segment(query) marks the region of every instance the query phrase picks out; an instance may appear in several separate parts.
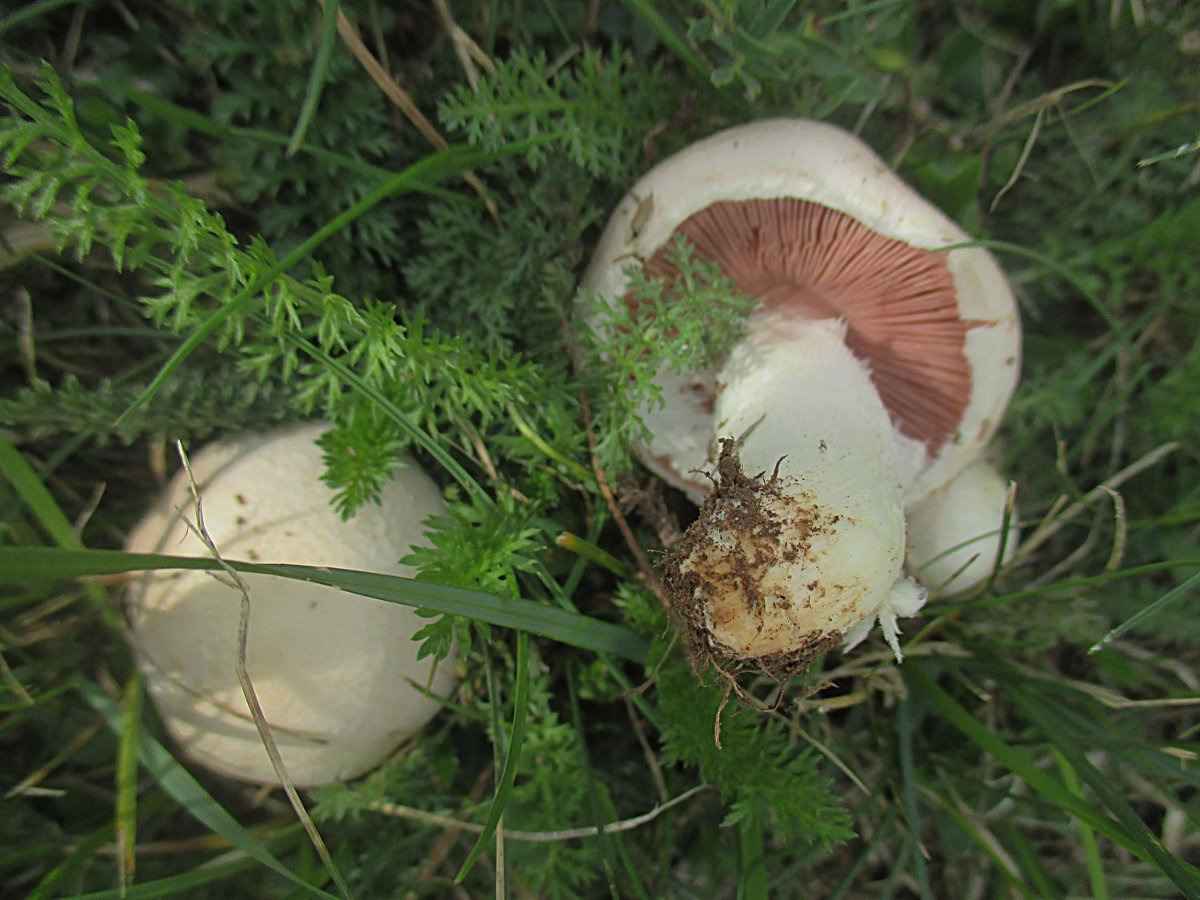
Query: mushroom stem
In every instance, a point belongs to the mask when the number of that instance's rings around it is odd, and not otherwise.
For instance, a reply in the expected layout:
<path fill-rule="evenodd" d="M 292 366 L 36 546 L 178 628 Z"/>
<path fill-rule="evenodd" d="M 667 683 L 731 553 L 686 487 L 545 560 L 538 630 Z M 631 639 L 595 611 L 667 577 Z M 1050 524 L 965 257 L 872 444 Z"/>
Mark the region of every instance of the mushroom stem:
<path fill-rule="evenodd" d="M 847 349 L 841 322 L 760 315 L 753 318 L 749 336 L 733 350 L 719 376 L 714 418 L 717 435 L 735 438 L 723 443 L 715 489 L 679 546 L 668 557 L 664 580 L 680 613 L 701 633 L 692 635 L 719 657 L 796 668 L 840 642 L 848 631 L 881 615 L 888 622 L 894 592 L 906 595 L 905 609 L 919 602 L 916 589 L 901 575 L 905 546 L 904 511 L 893 426 L 864 365 Z"/>

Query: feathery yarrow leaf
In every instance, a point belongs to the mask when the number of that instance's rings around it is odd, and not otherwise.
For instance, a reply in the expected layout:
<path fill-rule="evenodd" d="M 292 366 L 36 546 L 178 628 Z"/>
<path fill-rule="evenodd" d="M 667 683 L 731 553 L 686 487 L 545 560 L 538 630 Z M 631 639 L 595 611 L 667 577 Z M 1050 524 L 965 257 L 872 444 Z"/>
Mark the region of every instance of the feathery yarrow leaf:
<path fill-rule="evenodd" d="M 607 53 L 587 47 L 576 56 L 561 64 L 550 65 L 544 52 L 529 53 L 519 49 L 478 84 L 478 91 L 462 85 L 441 103 L 438 115 L 449 130 L 462 132 L 471 143 L 493 150 L 514 142 L 553 132 L 564 134 L 565 150 L 572 161 L 595 177 L 620 182 L 636 169 L 642 138 L 658 120 L 676 110 L 674 93 L 659 77 L 658 71 L 639 69 L 628 52 Z M 526 155 L 528 165 L 538 167 L 548 158 L 545 148 L 533 147 Z"/>

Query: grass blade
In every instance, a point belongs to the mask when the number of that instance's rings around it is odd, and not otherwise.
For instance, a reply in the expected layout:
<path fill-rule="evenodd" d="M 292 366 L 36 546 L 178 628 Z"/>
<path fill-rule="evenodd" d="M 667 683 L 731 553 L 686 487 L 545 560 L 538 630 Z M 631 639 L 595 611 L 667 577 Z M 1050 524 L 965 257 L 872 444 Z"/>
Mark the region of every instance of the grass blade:
<path fill-rule="evenodd" d="M 1090 788 L 1131 837 L 1134 846 L 1123 845 L 1140 858 L 1156 867 L 1180 888 L 1183 896 L 1200 897 L 1200 870 L 1168 851 L 1111 781 L 1087 759 L 1084 750 L 1070 741 L 1071 730 L 1062 728 L 1057 724 L 1063 720 L 1052 703 L 1042 698 L 1025 686 L 1016 686 L 1010 695 L 1016 705 L 1035 725 L 1071 768 Z"/>
<path fill-rule="evenodd" d="M 855 857 L 832 892 L 828 896 L 827 900 L 842 900 L 849 895 L 859 873 L 869 865 L 882 841 L 894 831 L 892 827 L 895 815 L 894 807 L 888 805 L 880 812 L 869 841 L 864 841 L 864 845 Z"/>
<path fill-rule="evenodd" d="M 939 249 L 946 250 L 970 246 L 981 246 L 991 250 L 1004 252 L 1030 259 L 1064 280 L 1087 300 L 1093 309 L 1105 322 L 1114 333 L 1120 333 L 1121 327 L 1114 314 L 1099 296 L 1072 268 L 1070 264 L 1061 262 L 1042 252 L 1020 245 L 997 240 L 982 240 L 959 245 L 950 245 Z"/>
<path fill-rule="evenodd" d="M 1104 637 L 1089 648 L 1089 655 L 1102 651 L 1107 644 L 1147 621 L 1194 590 L 1200 588 L 1200 572 L 1198 572 L 1132 616 L 1120 625 L 1108 632 Z"/>
<path fill-rule="evenodd" d="M 66 548 L 78 548 L 82 546 L 73 527 L 37 474 L 13 444 L 0 434 L 0 472 L 10 483 L 25 506 L 49 536 L 58 546 Z"/>
<path fill-rule="evenodd" d="M 117 800 L 115 830 L 118 855 L 118 881 L 122 894 L 127 893 L 134 880 L 136 865 L 138 746 L 141 733 L 141 721 L 144 696 L 141 677 L 135 672 L 130 678 L 123 696 L 116 775 Z"/>
<path fill-rule="evenodd" d="M 514 697 L 514 716 L 505 760 L 494 798 L 483 826 L 483 831 L 456 876 L 455 882 L 461 884 L 479 857 L 484 851 L 497 826 L 514 784 L 524 740 L 528 699 L 528 634 L 522 631 L 517 633 L 517 650 L 515 663 L 517 675 Z"/>
<path fill-rule="evenodd" d="M 737 895 L 738 900 L 765 900 L 769 897 L 763 829 L 758 812 L 749 812 L 737 822 L 738 838 L 738 854 L 739 876 Z"/>
<path fill-rule="evenodd" d="M 992 831 L 971 818 L 961 809 L 956 807 L 954 800 L 931 791 L 933 802 L 939 803 L 939 813 L 945 820 L 954 824 L 991 862 L 993 871 L 1002 877 L 1009 883 L 1011 891 L 1025 897 L 1046 896 L 1054 896 L 1053 892 L 1039 894 L 1035 894 L 1022 882 L 1017 865 Z M 918 858 L 923 855 L 918 851 Z"/>
<path fill-rule="evenodd" d="M 1149 861 L 1152 856 L 1128 831 L 1124 825 L 1106 816 L 1072 794 L 1061 784 L 1040 770 L 1024 751 L 1003 741 L 978 721 L 935 682 L 920 663 L 914 660 L 906 660 L 905 674 L 922 697 L 934 705 L 946 719 L 969 739 L 1024 781 L 1029 787 L 1053 805 L 1090 826 L 1140 858 Z"/>
<path fill-rule="evenodd" d="M 1080 824 L 1080 840 L 1086 865 L 1091 896 L 1096 900 L 1109 900 L 1109 893 L 1098 846 L 1094 832 L 1087 826 Z M 1078 797 L 1083 798 L 1082 790 L 1075 772 L 1060 751 L 1055 748 L 1055 755 L 1060 773 L 1069 790 Z"/>
<path fill-rule="evenodd" d="M 1030 888 L 1021 887 L 1022 891 L 1036 897 L 1053 897 L 1060 896 L 1061 892 L 1055 890 L 1034 850 L 1021 832 L 1014 825 L 1002 824 L 997 830 L 997 836 L 1003 842 Z"/>
<path fill-rule="evenodd" d="M 8 31 L 41 15 L 63 6 L 74 5 L 82 0 L 37 0 L 19 9 L 0 19 L 0 37 Z"/>
<path fill-rule="evenodd" d="M 287 148 L 286 155 L 290 158 L 300 149 L 320 101 L 332 53 L 337 37 L 337 15 L 340 8 L 340 0 L 330 0 L 324 4 L 320 29 L 318 49 L 314 60 L 301 109 Z"/>
<path fill-rule="evenodd" d="M 79 869 L 93 858 L 99 848 L 113 839 L 112 824 L 108 824 L 77 840 L 74 847 L 65 859 L 48 872 L 26 897 L 26 900 L 49 900 L 67 895 L 66 887 L 63 883 L 69 878 L 74 877 Z M 114 890 L 113 895 L 119 894 Z"/>
<path fill-rule="evenodd" d="M 897 726 L 899 734 L 899 754 L 903 787 L 902 791 L 904 815 L 917 851 L 914 855 L 914 867 L 918 885 L 923 898 L 932 898 L 932 894 L 925 857 L 921 851 L 921 833 L 920 808 L 917 799 L 916 781 L 913 750 L 913 735 L 915 727 L 912 698 L 907 697 L 900 702 L 898 709 Z"/>
<path fill-rule="evenodd" d="M 606 818 L 602 805 L 597 776 L 588 747 L 583 716 L 579 703 L 577 680 L 575 666 L 570 665 L 566 668 L 568 696 L 571 714 L 571 720 L 579 755 L 586 774 L 591 823 L 596 827 L 603 856 L 603 867 L 610 893 L 614 897 L 621 896 L 615 878 L 619 837 L 615 837 L 604 830 Z M 636 870 L 631 864 L 626 854 L 621 852 L 621 861 L 634 891 L 641 898 L 648 897 Z"/>
<path fill-rule="evenodd" d="M 53 541 L 61 548 L 72 550 L 83 549 L 82 544 L 72 525 L 38 475 L 12 443 L 0 435 L 0 472 L 12 485 L 22 502 Z M 108 596 L 100 586 L 88 583 L 85 587 L 86 596 L 107 626 L 113 629 L 118 629 L 117 618 L 109 603 Z"/>
<path fill-rule="evenodd" d="M 264 129 L 223 125 L 200 112 L 178 105 L 163 97 L 132 87 L 125 87 L 124 92 L 128 99 L 150 115 L 184 129 L 217 138 L 226 139 L 240 138 L 285 147 L 289 144 L 289 136 Z M 385 179 L 391 174 L 389 170 L 358 159 L 310 144 L 303 144 L 298 151 L 344 169 Z"/>
<path fill-rule="evenodd" d="M 184 891 L 232 877 L 254 865 L 254 860 L 244 856 L 239 856 L 226 862 L 207 863 L 181 875 L 170 876 L 134 886 L 124 893 L 118 890 L 113 890 L 90 893 L 76 896 L 73 900 L 135 900 L 135 898 L 174 898 L 185 896 Z"/>
<path fill-rule="evenodd" d="M 645 21 L 662 43 L 697 75 L 705 85 L 711 86 L 711 71 L 709 66 L 684 38 L 680 37 L 673 27 L 649 0 L 622 0 L 625 6 Z"/>
<path fill-rule="evenodd" d="M 487 507 L 491 507 L 493 502 L 490 496 L 458 461 L 428 433 L 419 427 L 393 402 L 369 384 L 367 380 L 314 344 L 298 335 L 287 333 L 285 339 L 338 375 L 366 398 L 370 399 L 377 409 L 398 425 L 413 442 L 424 450 L 475 499 Z"/>
<path fill-rule="evenodd" d="M 608 653 L 621 658 L 644 664 L 649 652 L 649 641 L 621 626 L 565 610 L 479 592 L 427 583 L 397 576 L 325 567 L 284 564 L 261 564 L 236 561 L 224 561 L 239 572 L 275 575 L 326 585 L 355 594 L 469 618 L 538 635 L 598 653 Z M 212 559 L 129 553 L 111 550 L 67 550 L 39 547 L 0 547 L 0 583 L 33 580 L 46 581 L 147 570 L 174 569 L 220 570 L 221 563 Z"/>

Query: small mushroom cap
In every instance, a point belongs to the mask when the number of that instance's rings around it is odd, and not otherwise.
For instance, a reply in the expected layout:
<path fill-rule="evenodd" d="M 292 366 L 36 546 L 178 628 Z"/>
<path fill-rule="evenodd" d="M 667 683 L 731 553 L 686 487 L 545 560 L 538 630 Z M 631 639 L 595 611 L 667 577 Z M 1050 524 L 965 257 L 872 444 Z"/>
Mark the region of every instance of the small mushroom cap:
<path fill-rule="evenodd" d="M 609 221 L 581 287 L 617 303 L 629 287 L 625 267 L 642 264 L 668 277 L 661 255 L 675 231 L 683 231 L 701 254 L 716 258 L 742 291 L 758 298 L 764 311 L 845 318 L 849 345 L 868 367 L 893 419 L 898 444 L 922 444 L 921 455 L 902 448 L 899 458 L 915 460 L 904 476 L 907 500 L 913 503 L 950 478 L 979 453 L 996 428 L 1015 385 L 1019 364 L 1020 330 L 1012 291 L 990 253 L 978 247 L 942 249 L 971 240 L 958 226 L 907 186 L 861 141 L 836 127 L 807 120 L 775 119 L 729 129 L 698 142 L 659 164 L 630 190 Z M 713 457 L 710 405 L 702 395 L 711 372 L 663 384 L 668 403 L 680 401 L 668 411 L 648 411 L 647 424 L 656 436 L 644 454 L 651 466 L 696 497 L 705 484 L 688 474 Z M 773 236 L 781 227 L 801 236 L 782 246 Z M 767 269 L 754 272 L 748 266 L 761 262 Z"/>
<path fill-rule="evenodd" d="M 413 634 L 428 623 L 407 607 L 277 576 L 244 575 L 251 599 L 247 669 L 292 781 L 303 787 L 351 778 L 379 764 L 405 738 L 434 716 L 441 706 L 413 687 L 408 679 L 446 697 L 456 683 L 454 655 L 433 666 L 431 659 L 418 660 Z M 415 572 L 397 562 L 413 544 L 425 543 L 421 521 L 446 509 L 435 483 L 410 462 L 383 491 L 381 505 L 367 504 L 351 520 L 343 522 L 331 506 L 332 490 L 319 480 L 325 468 L 315 441 L 328 425 L 308 424 L 261 434 L 246 434 L 207 446 L 189 459 L 201 495 L 206 529 L 225 559 L 331 566 L 409 576 Z M 238 686 L 235 666 L 241 593 L 205 572 L 146 572 L 132 588 L 130 612 L 138 655 L 160 716 L 185 755 L 221 773 L 251 782 L 279 783 Z M 127 550 L 208 557 L 204 544 L 183 523 L 195 517 L 185 473 L 181 472 L 128 538 Z"/>
<path fill-rule="evenodd" d="M 1001 547 L 1009 483 L 986 461 L 976 459 L 953 479 L 907 510 L 908 567 L 912 574 L 931 591 L 944 595 L 959 594 L 984 583 L 993 573 Z M 1015 509 L 1008 521 L 1002 563 L 1006 562 L 1016 550 L 1019 538 Z"/>

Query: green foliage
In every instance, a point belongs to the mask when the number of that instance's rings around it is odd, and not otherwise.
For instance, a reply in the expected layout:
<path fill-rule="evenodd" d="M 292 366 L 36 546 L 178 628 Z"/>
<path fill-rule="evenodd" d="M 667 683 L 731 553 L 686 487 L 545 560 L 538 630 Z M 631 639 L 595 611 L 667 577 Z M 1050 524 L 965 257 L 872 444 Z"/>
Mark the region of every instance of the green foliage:
<path fill-rule="evenodd" d="M 450 334 L 472 334 L 490 356 L 512 355 L 518 346 L 550 366 L 567 367 L 562 328 L 574 299 L 575 270 L 582 260 L 583 234 L 600 218 L 601 210 L 589 201 L 591 179 L 557 150 L 541 163 L 544 176 L 528 184 L 516 163 L 497 165 L 496 174 L 517 188 L 505 201 L 504 217 L 497 222 L 484 207 L 455 198 L 433 202 L 419 224 L 421 251 L 405 264 L 404 274 L 415 305 L 439 328 Z"/>
<path fill-rule="evenodd" d="M 629 286 L 625 301 L 615 305 L 600 297 L 584 295 L 581 299 L 584 322 L 580 337 L 588 371 L 601 374 L 604 388 L 593 393 L 601 398 L 593 412 L 598 458 L 603 468 L 621 471 L 628 467 L 630 448 L 648 437 L 641 412 L 663 406 L 661 387 L 652 380 L 662 370 L 675 374 L 706 369 L 720 359 L 744 332 L 746 318 L 755 301 L 739 293 L 715 263 L 697 257 L 684 237 L 678 235 L 666 258 L 679 274 L 670 285 L 634 266 L 628 268 Z"/>
<path fill-rule="evenodd" d="M 60 240 L 83 256 L 96 244 L 108 249 L 119 269 L 150 271 L 156 292 L 140 298 L 150 319 L 177 331 L 196 327 L 208 316 L 212 298 L 226 302 L 218 345 L 241 356 L 241 369 L 253 380 L 284 382 L 296 398 L 295 411 L 307 416 L 315 410 L 336 420 L 360 405 L 339 371 L 306 354 L 302 347 L 307 339 L 343 360 L 372 387 L 395 402 L 421 427 L 458 431 L 462 422 L 476 420 L 485 427 L 522 396 L 524 388 L 541 380 L 536 368 L 510 357 L 493 362 L 459 340 L 426 331 L 420 319 L 401 322 L 395 305 L 372 300 L 357 305 L 334 291 L 332 279 L 318 265 L 307 281 L 282 274 L 268 277 L 279 261 L 270 246 L 257 236 L 243 249 L 221 219 L 175 183 L 156 193 L 138 170 L 142 162 L 135 125 L 116 129 L 112 145 L 123 157 L 119 165 L 88 143 L 77 127 L 72 102 L 54 73 L 48 69 L 43 84 L 49 105 L 39 105 L 4 72 L 0 92 L 14 107 L 0 132 L 0 147 L 13 178 L 2 194 L 17 209 L 52 221 Z M 330 471 L 343 513 L 375 495 L 386 473 L 343 466 Z M 257 307 L 234 308 L 231 299 L 259 283 Z"/>
<path fill-rule="evenodd" d="M 434 825 L 388 817 L 380 804 L 399 803 L 444 815 L 456 813 L 460 802 L 459 781 L 463 774 L 449 734 L 442 730 L 426 733 L 420 742 L 407 747 L 375 771 L 353 783 L 335 782 L 312 790 L 312 815 L 323 831 L 340 844 L 356 848 L 356 852 L 341 861 L 347 878 L 362 896 L 379 896 L 405 889 L 417 889 L 419 869 L 428 862 L 429 843 L 440 830 Z"/>
<path fill-rule="evenodd" d="M 510 495 L 504 495 L 497 505 L 483 508 L 462 502 L 449 503 L 449 517 L 433 517 L 427 524 L 428 547 L 414 547 L 402 562 L 419 569 L 419 579 L 450 586 L 468 587 L 500 596 L 519 597 L 521 593 L 519 577 L 538 568 L 537 555 L 543 546 L 538 528 L 530 523 L 535 510 L 518 506 Z M 465 620 L 452 616 L 443 616 L 421 629 L 415 638 L 424 641 L 419 655 L 444 659 L 456 640 L 462 653 L 467 653 L 472 645 L 471 629 Z M 484 642 L 490 637 L 490 630 L 484 623 L 474 622 Z"/>
<path fill-rule="evenodd" d="M 863 106 L 880 100 L 886 93 L 886 74 L 903 71 L 911 62 L 913 25 L 907 11 L 900 3 L 872 4 L 870 9 L 841 9 L 841 4 L 826 4 L 827 9 L 819 11 L 793 0 L 735 0 L 731 2 L 704 4 L 703 13 L 688 18 L 687 37 L 719 60 L 709 77 L 716 88 L 738 85 L 747 101 L 763 100 L 770 105 L 786 99 L 797 105 L 799 112 L 825 118 L 844 104 Z"/>
<path fill-rule="evenodd" d="M 264 896 L 325 879 L 300 828 L 281 824 L 275 805 L 218 779 L 188 781 L 152 715 L 104 729 L 100 685 L 127 683 L 135 664 L 106 581 L 49 585 L 29 572 L 80 573 L 78 557 L 31 543 L 116 545 L 164 472 L 148 463 L 166 440 L 321 415 L 336 423 L 323 440 L 329 482 L 344 516 L 373 501 L 408 452 L 442 483 L 450 507 L 413 557 L 432 605 L 442 584 L 486 591 L 465 616 L 432 614 L 419 638 L 463 679 L 444 712 L 376 774 L 314 792 L 319 827 L 359 896 L 442 893 L 477 840 L 473 832 L 413 819 L 402 806 L 477 825 L 488 815 L 516 720 L 524 727 L 511 793 L 503 794 L 508 893 L 536 896 L 895 895 L 953 896 L 969 883 L 986 895 L 1176 895 L 1195 883 L 1187 857 L 1197 822 L 1193 693 L 1200 374 L 1195 127 L 1197 6 L 956 1 L 939 18 L 917 3 L 770 0 L 447 3 L 461 35 L 429 4 L 341 4 L 390 75 L 475 155 L 434 158 L 308 2 L 288 0 L 263 10 L 234 0 L 182 0 L 164 7 L 33 4 L 3 22 L 0 128 L 4 239 L 35 233 L 38 252 L 20 261 L 0 253 L 0 427 L 9 450 L 0 466 L 0 540 L 9 545 L 0 559 L 0 728 L 10 749 L 0 773 L 0 881 L 28 896 L 79 895 L 112 888 L 114 817 L 171 853 L 138 852 L 135 889 L 153 895 Z M 1022 382 L 993 451 L 1017 483 L 1025 533 L 1167 440 L 1183 446 L 1083 509 L 985 595 L 933 604 L 909 629 L 904 667 L 874 645 L 821 661 L 768 714 L 732 697 L 718 719 L 724 685 L 697 681 L 644 572 L 639 574 L 591 467 L 603 469 L 646 556 L 693 510 L 670 491 L 651 520 L 635 502 L 661 493 L 630 457 L 659 398 L 653 376 L 711 366 L 740 334 L 750 302 L 684 244 L 674 247 L 683 282 L 672 290 L 634 270 L 628 297 L 611 306 L 575 290 L 604 216 L 642 170 L 695 137 L 766 115 L 811 115 L 852 128 L 972 234 L 991 244 L 1018 291 L 1026 328 Z M 484 192 L 415 174 L 364 214 L 344 215 L 395 177 L 429 162 L 454 175 L 469 163 Z M 121 738 L 153 741 L 154 767 L 112 789 Z M 491 840 L 463 887 L 471 896 L 495 893 L 498 855 Z M 219 326 L 130 412 L 168 356 L 212 324 Z M 619 822 L 623 830 L 537 844 L 511 836 Z M 582 535 L 604 555 L 576 555 L 553 545 L 560 532 Z M 510 628 L 531 615 L 528 665 L 519 667 Z M 1094 655 L 1090 645 L 1145 608 L 1152 614 Z M 209 847 L 215 834 L 252 854 L 230 862 Z M 365 572 L 347 584 L 398 589 Z M 711 785 L 664 811 L 660 800 Z M 56 61 L 31 88 L 37 57 Z M 286 153 L 299 125 L 305 146 Z"/>
<path fill-rule="evenodd" d="M 453 586 L 468 586 L 501 596 L 520 596 L 518 573 L 531 571 L 536 565 L 535 556 L 541 545 L 535 539 L 539 530 L 530 524 L 531 509 L 519 506 L 509 497 L 487 510 L 462 502 L 450 503 L 450 517 L 434 517 L 428 535 L 432 547 L 417 547 L 404 561 L 421 569 L 423 579 Z"/>
<path fill-rule="evenodd" d="M 511 143 L 549 133 L 561 136 L 561 146 L 568 158 L 595 178 L 621 183 L 635 173 L 641 150 L 638 138 L 660 119 L 676 110 L 676 95 L 669 82 L 657 70 L 635 65 L 632 54 L 618 52 L 607 54 L 585 47 L 576 57 L 550 64 L 546 54 L 518 49 L 473 91 L 464 85 L 445 98 L 439 108 L 440 118 L 448 129 L 462 133 L 473 143 L 494 150 Z M 526 162 L 535 169 L 548 158 L 545 151 L 535 147 L 526 154 Z"/>
<path fill-rule="evenodd" d="M 107 378 L 90 387 L 71 375 L 54 387 L 44 383 L 20 388 L 10 396 L 0 398 L 0 421 L 32 440 L 43 441 L 86 435 L 103 444 L 114 436 L 128 443 L 143 435 L 156 434 L 200 439 L 238 422 L 262 428 L 293 418 L 298 397 L 287 385 L 274 382 L 260 383 L 240 376 L 231 365 L 198 365 L 164 387 L 149 404 L 117 424 L 117 420 L 146 388 L 143 380 L 116 382 Z"/>
<path fill-rule="evenodd" d="M 292 132 L 306 99 L 310 72 L 319 49 L 320 17 L 306 0 L 282 0 L 250 16 L 242 3 L 225 0 L 177 0 L 178 11 L 204 26 L 187 29 L 179 51 L 192 69 L 220 82 L 222 89 L 214 94 L 207 111 L 218 124 L 286 134 Z M 286 253 L 319 226 L 367 194 L 377 179 L 306 154 L 291 155 L 285 147 L 242 136 L 220 144 L 215 161 L 222 177 L 239 201 L 259 208 L 258 227 L 278 253 Z M 387 103 L 340 41 L 330 52 L 316 123 L 308 129 L 305 140 L 316 147 L 332 150 L 355 160 L 386 167 L 394 165 L 397 154 Z M 381 294 L 395 286 L 389 274 L 405 257 L 409 236 L 403 202 L 393 200 L 342 230 L 315 255 L 348 291 Z M 342 11 L 355 16 L 355 4 L 341 3 Z"/>
<path fill-rule="evenodd" d="M 513 827 L 526 831 L 553 830 L 578 827 L 591 822 L 589 796 L 594 788 L 607 795 L 602 786 L 589 785 L 590 774 L 575 730 L 552 708 L 553 694 L 551 678 L 544 674 L 531 682 L 527 732 L 522 751 L 522 762 L 518 783 L 505 813 Z M 512 856 L 513 869 L 537 896 L 567 898 L 580 896 L 594 883 L 600 867 L 599 840 L 592 837 L 577 844 L 560 841 L 547 844 L 514 842 L 508 851 Z M 612 811 L 611 802 L 604 802 L 605 812 Z"/>
<path fill-rule="evenodd" d="M 223 267 L 234 262 L 234 242 L 221 219 L 176 186 L 166 198 L 154 192 L 139 171 L 145 160 L 137 127 L 131 122 L 113 127 L 108 149 L 116 159 L 90 144 L 80 130 L 73 103 L 54 70 L 46 66 L 40 84 L 46 98 L 43 106 L 19 88 L 8 68 L 0 69 L 0 94 L 10 106 L 0 128 L 0 147 L 10 179 L 3 187 L 2 199 L 17 211 L 36 220 L 49 219 L 62 246 L 71 245 L 80 259 L 98 245 L 107 251 L 118 270 L 158 269 L 164 278 L 178 277 L 201 252 Z M 160 323 L 170 317 L 175 328 L 190 324 L 191 303 L 204 289 L 198 286 L 179 293 L 173 304 L 161 299 L 147 304 Z M 156 255 L 167 246 L 175 256 L 169 264 Z"/>
<path fill-rule="evenodd" d="M 770 822 L 778 831 L 780 841 L 789 845 L 798 839 L 810 844 L 833 845 L 849 839 L 854 832 L 848 814 L 839 804 L 812 750 L 799 744 L 780 719 L 762 716 L 733 702 L 726 705 L 726 696 L 718 683 L 699 684 L 685 662 L 677 661 L 664 666 L 657 677 L 656 694 L 661 720 L 661 735 L 664 762 L 698 767 L 702 780 L 718 787 L 730 810 L 722 825 L 732 826 L 749 816 Z"/>
<path fill-rule="evenodd" d="M 335 505 L 344 516 L 349 516 L 364 503 L 378 500 L 381 491 L 392 479 L 403 464 L 398 457 L 407 443 L 395 424 L 384 418 L 367 404 L 355 405 L 340 427 L 324 433 L 318 441 L 323 451 L 324 472 L 322 479 L 335 489 Z"/>

